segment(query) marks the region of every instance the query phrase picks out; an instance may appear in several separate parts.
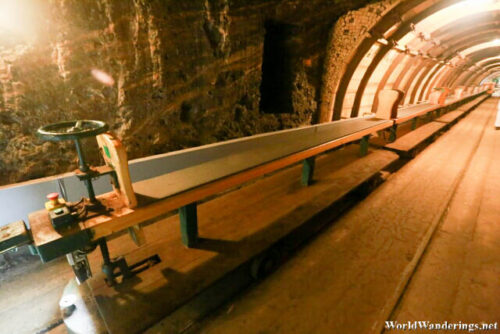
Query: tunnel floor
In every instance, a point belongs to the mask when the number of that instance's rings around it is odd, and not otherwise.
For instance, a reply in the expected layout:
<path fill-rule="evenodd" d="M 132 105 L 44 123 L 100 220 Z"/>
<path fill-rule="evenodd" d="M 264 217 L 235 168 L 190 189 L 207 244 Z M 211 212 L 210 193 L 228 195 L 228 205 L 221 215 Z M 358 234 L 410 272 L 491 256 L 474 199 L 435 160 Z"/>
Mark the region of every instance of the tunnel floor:
<path fill-rule="evenodd" d="M 270 276 L 240 294 L 204 320 L 193 324 L 192 319 L 188 319 L 187 333 L 381 333 L 387 319 L 402 323 L 407 321 L 490 322 L 499 321 L 500 228 L 494 219 L 499 216 L 497 198 L 500 177 L 495 171 L 500 159 L 500 131 L 496 131 L 494 124 L 500 99 L 489 99 L 397 172 L 363 201 L 331 224 Z M 14 257 L 20 264 L 1 276 L 0 321 L 4 325 L 0 333 L 65 333 L 57 303 L 63 288 L 73 275 L 64 258 L 42 266 L 35 258 L 26 255 Z M 337 152 L 328 159 L 341 163 L 349 157 L 356 161 L 358 149 L 354 146 Z M 149 329 L 148 333 L 164 333 L 168 318 Z M 329 168 L 338 168 L 334 163 Z"/>
<path fill-rule="evenodd" d="M 189 332 L 216 333 L 377 333 L 383 331 L 388 320 L 401 322 L 420 321 L 458 323 L 493 323 L 498 321 L 500 309 L 500 226 L 496 220 L 499 215 L 498 197 L 500 186 L 500 175 L 496 167 L 500 165 L 500 131 L 496 131 L 494 124 L 500 99 L 490 99 L 464 119 L 391 177 L 368 197 L 333 224 L 274 273 L 227 304 L 209 318 L 191 328 Z"/>

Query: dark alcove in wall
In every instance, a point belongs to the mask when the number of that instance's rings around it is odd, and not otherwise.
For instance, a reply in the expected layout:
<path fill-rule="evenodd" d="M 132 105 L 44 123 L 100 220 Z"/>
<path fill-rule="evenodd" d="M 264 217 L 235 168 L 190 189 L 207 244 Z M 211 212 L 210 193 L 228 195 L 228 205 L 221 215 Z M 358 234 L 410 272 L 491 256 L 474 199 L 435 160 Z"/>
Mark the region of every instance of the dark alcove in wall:
<path fill-rule="evenodd" d="M 293 36 L 295 26 L 272 21 L 268 21 L 265 25 L 266 32 L 265 36 L 264 45 L 262 71 L 262 80 L 260 90 L 261 95 L 260 106 L 261 111 L 265 113 L 293 113 L 292 97 L 293 79 L 290 40 Z"/>

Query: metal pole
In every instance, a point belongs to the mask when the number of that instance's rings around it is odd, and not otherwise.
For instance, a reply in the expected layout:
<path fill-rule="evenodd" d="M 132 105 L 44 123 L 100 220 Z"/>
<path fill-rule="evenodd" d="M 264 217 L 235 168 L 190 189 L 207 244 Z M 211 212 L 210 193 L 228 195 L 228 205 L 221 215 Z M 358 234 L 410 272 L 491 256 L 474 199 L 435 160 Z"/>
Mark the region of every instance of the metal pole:
<path fill-rule="evenodd" d="M 84 153 L 79 139 L 74 140 L 78 156 L 79 162 L 79 168 L 81 172 L 86 173 L 90 171 L 90 169 L 85 160 Z M 88 192 L 90 202 L 93 203 L 97 202 L 94 191 L 92 182 L 90 178 L 84 180 L 84 182 Z"/>
<path fill-rule="evenodd" d="M 79 139 L 76 139 L 74 140 L 78 156 L 79 162 L 79 167 L 80 171 L 85 172 L 89 171 L 89 168 L 85 161 L 83 150 L 80 143 Z"/>

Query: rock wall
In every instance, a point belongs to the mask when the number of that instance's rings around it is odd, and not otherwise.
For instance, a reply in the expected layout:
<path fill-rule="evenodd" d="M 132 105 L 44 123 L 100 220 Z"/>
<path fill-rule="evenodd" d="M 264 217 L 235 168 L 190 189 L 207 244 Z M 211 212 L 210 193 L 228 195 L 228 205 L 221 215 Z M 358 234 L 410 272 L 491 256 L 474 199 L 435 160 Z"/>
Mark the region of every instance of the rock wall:
<path fill-rule="evenodd" d="M 329 33 L 337 19 L 350 10 L 360 7 L 371 1 L 292 0 L 49 0 L 17 0 L 34 14 L 29 20 L 37 25 L 29 36 L 0 28 L 0 184 L 12 183 L 68 171 L 76 168 L 76 155 L 72 144 L 42 142 L 33 136 L 37 128 L 49 123 L 75 119 L 98 119 L 108 122 L 113 130 L 123 139 L 131 159 L 253 134 L 310 124 L 317 118 L 323 66 Z M 263 113 L 259 107 L 266 21 L 293 25 L 293 36 L 286 42 L 290 53 L 287 62 L 291 66 L 292 112 Z M 92 70 L 104 71 L 113 78 L 106 86 L 91 75 Z M 86 150 L 93 163 L 98 163 L 94 140 L 87 140 Z"/>

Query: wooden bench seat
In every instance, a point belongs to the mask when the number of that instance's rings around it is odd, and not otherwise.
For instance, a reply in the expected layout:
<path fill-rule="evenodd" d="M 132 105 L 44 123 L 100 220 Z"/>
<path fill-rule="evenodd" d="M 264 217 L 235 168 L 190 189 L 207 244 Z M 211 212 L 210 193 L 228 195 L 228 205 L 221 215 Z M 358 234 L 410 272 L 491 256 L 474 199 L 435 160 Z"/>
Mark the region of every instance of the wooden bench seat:
<path fill-rule="evenodd" d="M 411 158 L 415 156 L 417 152 L 425 143 L 433 141 L 436 134 L 437 134 L 446 127 L 447 123 L 435 122 L 430 122 L 407 134 L 401 137 L 392 143 L 385 146 L 386 149 L 396 152 L 401 156 Z"/>
<path fill-rule="evenodd" d="M 465 113 L 465 112 L 460 110 L 457 110 L 449 112 L 435 120 L 436 122 L 449 123 L 453 123 L 457 121 L 466 114 Z"/>
<path fill-rule="evenodd" d="M 141 197 L 159 200 L 182 192 L 273 161 L 294 154 L 337 140 L 339 144 L 351 142 L 366 135 L 391 126 L 392 121 L 373 118 L 358 118 L 323 124 L 310 129 L 296 129 L 284 131 L 271 136 L 265 135 L 261 137 L 255 136 L 255 140 L 240 143 L 237 150 L 228 151 L 228 155 L 153 178 L 134 183 L 133 186 L 135 193 Z M 333 148 L 339 145 L 332 145 Z"/>
<path fill-rule="evenodd" d="M 442 106 L 429 104 L 430 103 L 424 103 L 422 104 L 402 109 L 399 110 L 397 119 L 395 119 L 395 124 L 401 124 L 411 120 L 415 118 L 436 110 L 442 108 Z"/>
<path fill-rule="evenodd" d="M 479 103 L 479 100 L 474 100 L 458 107 L 456 110 L 458 110 L 462 111 L 467 112 L 471 110 L 476 107 Z"/>
<path fill-rule="evenodd" d="M 468 112 L 474 109 L 485 100 L 485 96 L 479 96 L 471 101 L 464 104 L 457 108 L 457 110 Z"/>

